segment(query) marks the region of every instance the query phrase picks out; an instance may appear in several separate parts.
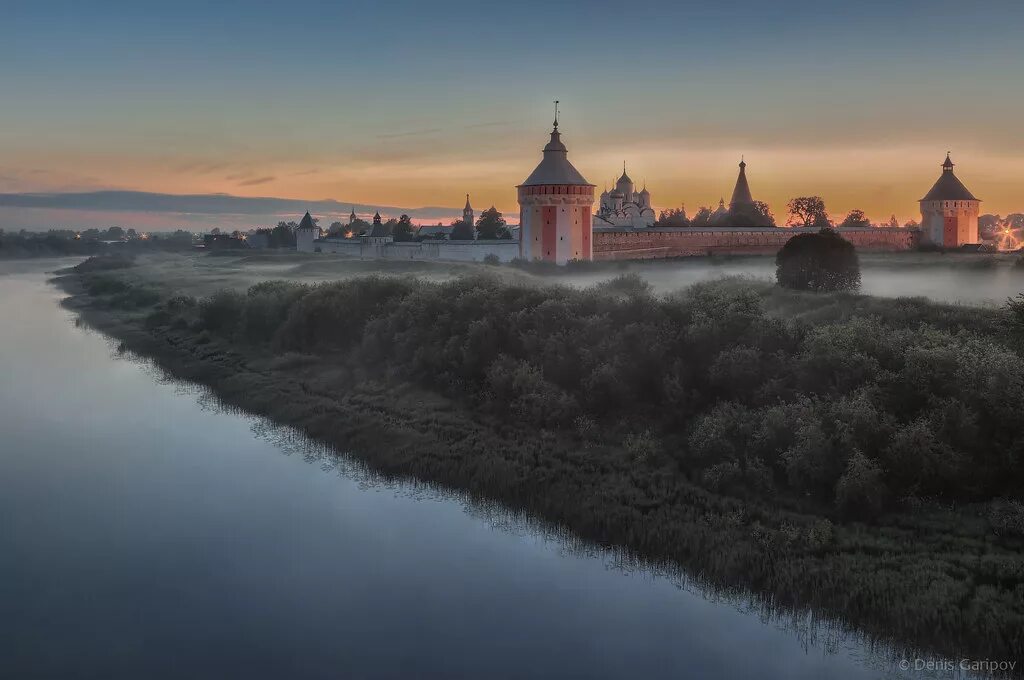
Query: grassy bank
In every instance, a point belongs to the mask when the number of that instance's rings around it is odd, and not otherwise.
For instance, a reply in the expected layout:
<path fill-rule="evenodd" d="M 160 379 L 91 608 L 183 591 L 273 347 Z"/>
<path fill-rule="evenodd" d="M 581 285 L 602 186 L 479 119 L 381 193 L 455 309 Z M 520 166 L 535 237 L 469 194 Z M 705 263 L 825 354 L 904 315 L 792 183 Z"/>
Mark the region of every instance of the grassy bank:
<path fill-rule="evenodd" d="M 1024 436 L 1017 421 L 1024 394 L 1019 328 L 1011 311 L 937 305 L 921 300 L 788 293 L 766 284 L 731 279 L 698 285 L 669 296 L 655 296 L 641 279 L 629 275 L 586 290 L 476 275 L 436 281 L 370 277 L 316 286 L 266 280 L 243 291 L 224 290 L 193 297 L 151 275 L 146 265 L 108 267 L 92 263 L 59 279 L 83 318 L 180 377 L 209 385 L 227 402 L 295 427 L 367 461 L 383 474 L 414 477 L 494 499 L 571 529 L 584 538 L 681 565 L 710 586 L 748 589 L 772 608 L 815 608 L 876 638 L 911 648 L 974 658 L 1024 659 L 1024 510 L 1018 500 L 1024 477 Z"/>

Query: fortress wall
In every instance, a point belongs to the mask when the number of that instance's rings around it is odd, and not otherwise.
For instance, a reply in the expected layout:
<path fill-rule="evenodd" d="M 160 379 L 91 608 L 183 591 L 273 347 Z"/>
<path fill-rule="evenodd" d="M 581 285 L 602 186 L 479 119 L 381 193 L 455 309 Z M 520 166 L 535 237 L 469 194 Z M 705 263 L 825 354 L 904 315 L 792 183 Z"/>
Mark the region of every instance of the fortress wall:
<path fill-rule="evenodd" d="M 714 254 L 774 254 L 791 238 L 800 233 L 814 233 L 816 229 L 794 228 L 720 228 L 714 229 L 683 228 L 676 230 L 598 231 L 593 234 L 594 260 L 641 259 L 693 256 L 704 256 Z M 917 248 L 919 232 L 913 229 L 891 228 L 839 229 L 841 236 L 863 251 L 902 251 Z"/>
<path fill-rule="evenodd" d="M 519 241 L 513 240 L 446 241 L 400 242 L 374 242 L 357 238 L 355 239 L 327 239 L 314 242 L 311 252 L 334 253 L 364 259 L 409 260 L 430 260 L 480 262 L 487 256 L 493 254 L 502 262 L 508 262 L 519 256 Z"/>

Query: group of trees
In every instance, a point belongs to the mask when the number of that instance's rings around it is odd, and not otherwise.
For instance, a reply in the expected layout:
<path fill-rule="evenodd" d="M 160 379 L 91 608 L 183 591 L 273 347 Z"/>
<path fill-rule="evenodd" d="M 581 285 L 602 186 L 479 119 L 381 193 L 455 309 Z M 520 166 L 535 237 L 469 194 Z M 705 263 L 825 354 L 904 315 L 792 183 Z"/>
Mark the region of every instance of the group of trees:
<path fill-rule="evenodd" d="M 462 220 L 456 220 L 451 223 L 452 230 L 449 239 L 454 240 L 472 240 L 476 238 L 488 240 L 503 239 L 511 239 L 512 235 L 501 212 L 500 213 L 494 206 L 482 212 L 477 221 L 475 226 Z"/>
<path fill-rule="evenodd" d="M 192 233 L 184 230 L 142 235 L 134 229 L 124 229 L 119 226 L 103 230 L 93 228 L 82 231 L 63 229 L 52 229 L 45 232 L 32 232 L 25 230 L 10 233 L 0 228 L 0 257 L 4 258 L 99 254 L 115 248 L 129 251 L 156 250 L 177 250 L 191 248 L 195 239 Z"/>
<path fill-rule="evenodd" d="M 717 216 L 715 211 L 703 205 L 692 218 L 688 217 L 684 206 L 661 211 L 654 226 L 687 227 L 728 226 L 776 226 L 775 218 L 767 204 L 761 201 L 756 201 L 751 207 L 730 209 L 726 214 Z M 804 196 L 791 199 L 787 204 L 787 225 L 822 229 L 836 226 L 820 196 Z M 869 227 L 874 226 L 862 210 L 853 209 L 837 225 L 842 228 L 855 227 Z M 900 227 L 897 217 L 893 215 L 881 226 Z M 910 227 L 917 227 L 917 222 L 909 221 L 903 226 Z"/>
<path fill-rule="evenodd" d="M 767 203 L 756 200 L 752 206 L 731 209 L 724 215 L 718 216 L 708 207 L 702 205 L 692 219 L 688 217 L 684 206 L 661 211 L 654 226 L 679 227 L 736 226 L 775 226 L 775 218 Z"/>
<path fill-rule="evenodd" d="M 1017 494 L 1024 483 L 1024 437 L 1017 411 L 1024 400 L 1024 360 L 994 310 L 944 307 L 917 300 L 854 300 L 839 306 L 817 297 L 787 298 L 785 318 L 769 313 L 770 290 L 751 283 L 726 280 L 697 285 L 668 297 L 658 297 L 634 274 L 592 289 L 509 284 L 492 277 L 462 278 L 442 283 L 389 278 L 366 278 L 311 287 L 286 283 L 262 284 L 245 294 L 224 292 L 198 304 L 198 326 L 236 342 L 262 343 L 277 352 L 322 353 L 351 357 L 357 366 L 386 366 L 389 374 L 440 391 L 465 404 L 535 428 L 558 429 L 587 441 L 618 442 L 637 465 L 658 465 L 720 494 L 766 498 L 781 495 L 800 503 L 819 503 L 843 515 L 867 516 L 909 497 L 970 501 Z"/>

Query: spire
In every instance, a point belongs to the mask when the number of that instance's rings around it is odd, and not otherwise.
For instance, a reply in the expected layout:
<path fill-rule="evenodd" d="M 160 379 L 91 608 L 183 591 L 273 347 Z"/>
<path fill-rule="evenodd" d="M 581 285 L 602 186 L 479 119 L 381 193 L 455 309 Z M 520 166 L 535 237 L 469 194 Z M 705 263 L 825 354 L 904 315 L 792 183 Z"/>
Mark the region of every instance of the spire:
<path fill-rule="evenodd" d="M 567 148 L 561 140 L 558 128 L 557 109 L 559 103 L 555 100 L 556 116 L 548 144 L 543 148 L 543 159 L 521 186 L 556 185 L 578 185 L 591 186 L 567 159 Z"/>
<path fill-rule="evenodd" d="M 740 206 L 748 206 L 754 203 L 749 187 L 745 173 L 746 162 L 741 155 L 741 161 L 739 165 L 739 172 L 730 204 L 730 209 L 734 209 Z"/>
<path fill-rule="evenodd" d="M 470 203 L 470 196 L 468 192 L 466 195 L 466 203 L 464 209 L 465 210 L 472 210 Z"/>
<path fill-rule="evenodd" d="M 947 155 L 945 160 L 942 165 L 944 172 L 952 172 L 954 164 L 951 160 L 950 154 L 951 152 L 947 150 Z"/>

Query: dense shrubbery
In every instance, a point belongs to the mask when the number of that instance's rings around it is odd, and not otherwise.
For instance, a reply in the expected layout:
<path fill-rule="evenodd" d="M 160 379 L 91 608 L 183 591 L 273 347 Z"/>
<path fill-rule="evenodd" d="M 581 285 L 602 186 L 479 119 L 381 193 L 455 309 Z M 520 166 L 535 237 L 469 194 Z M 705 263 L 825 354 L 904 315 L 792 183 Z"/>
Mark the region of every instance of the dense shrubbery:
<path fill-rule="evenodd" d="M 86 273 L 124 269 L 134 266 L 134 256 L 118 253 L 113 253 L 111 254 L 93 256 L 73 267 L 74 270 L 79 273 Z"/>
<path fill-rule="evenodd" d="M 854 246 L 833 230 L 826 228 L 817 233 L 798 235 L 788 240 L 778 253 L 776 259 L 778 284 L 784 287 L 799 290 L 826 291 L 854 290 L 859 288 L 861 279 L 858 258 Z"/>
<path fill-rule="evenodd" d="M 748 497 L 783 496 L 828 507 L 846 516 L 866 517 L 909 497 L 959 501 L 1018 496 L 1024 482 L 1024 435 L 1017 416 L 1024 399 L 1024 365 L 998 321 L 976 322 L 974 315 L 1011 319 L 1019 310 L 963 312 L 921 301 L 851 298 L 837 306 L 818 305 L 807 319 L 785 321 L 765 311 L 765 291 L 728 281 L 696 285 L 671 297 L 656 297 L 637 276 L 623 276 L 591 290 L 507 284 L 491 277 L 471 277 L 440 283 L 373 277 L 311 287 L 279 282 L 262 283 L 245 293 L 222 292 L 179 310 L 207 331 L 237 340 L 270 345 L 275 352 L 344 354 L 363 367 L 378 367 L 489 412 L 576 434 L 581 440 L 612 439 L 636 462 L 668 464 L 709 490 Z M 861 304 L 873 314 L 849 316 Z"/>

